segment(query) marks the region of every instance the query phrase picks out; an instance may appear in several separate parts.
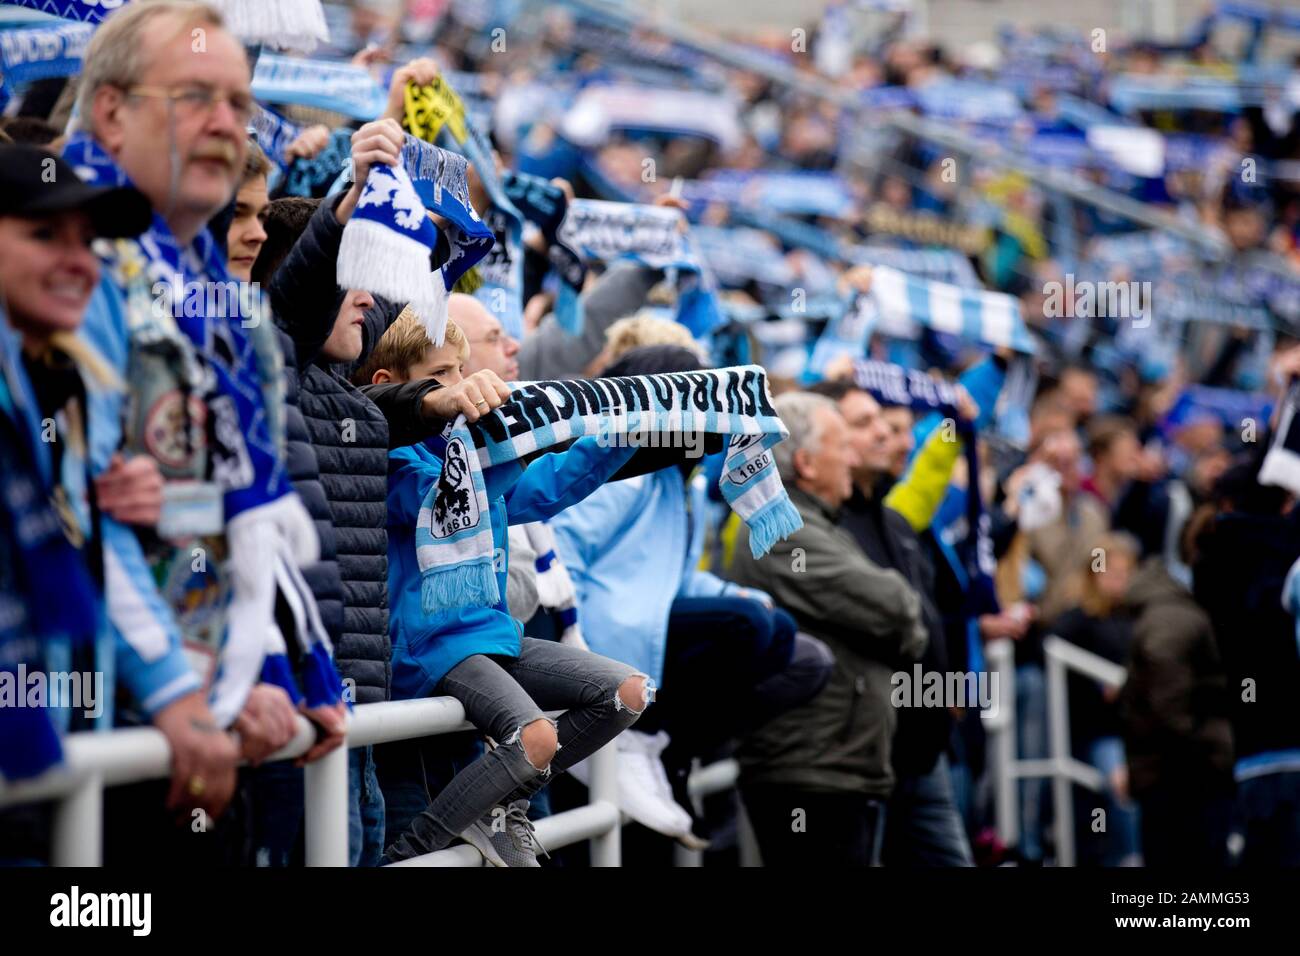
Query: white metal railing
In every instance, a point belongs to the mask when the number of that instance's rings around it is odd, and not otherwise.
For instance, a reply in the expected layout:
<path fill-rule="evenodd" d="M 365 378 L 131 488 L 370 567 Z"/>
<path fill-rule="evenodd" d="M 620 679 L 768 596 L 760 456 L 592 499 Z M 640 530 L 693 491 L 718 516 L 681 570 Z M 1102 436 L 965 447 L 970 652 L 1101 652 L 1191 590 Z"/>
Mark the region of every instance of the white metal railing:
<path fill-rule="evenodd" d="M 1113 688 L 1121 687 L 1127 677 L 1125 668 L 1053 635 L 1044 640 L 1049 754 L 1046 759 L 1019 759 L 1016 742 L 1016 700 L 1014 646 L 1009 638 L 991 642 L 986 649 L 987 666 L 998 675 L 999 700 L 997 714 L 985 721 L 984 728 L 989 737 L 998 836 L 1009 847 L 1019 841 L 1018 779 L 1051 778 L 1057 865 L 1075 865 L 1073 796 L 1072 785 L 1076 783 L 1098 793 L 1106 784 L 1099 770 L 1073 757 L 1070 744 L 1068 685 L 1068 673 L 1072 670 Z"/>
<path fill-rule="evenodd" d="M 0 784 L 0 807 L 39 801 L 55 802 L 51 862 L 57 866 L 101 866 L 103 841 L 103 795 L 106 787 L 168 777 L 170 773 L 170 751 L 165 735 L 152 727 L 69 734 L 64 740 L 64 764 L 30 780 Z M 305 853 L 307 866 L 346 866 L 348 862 L 348 749 L 473 729 L 461 704 L 450 696 L 359 705 L 350 714 L 346 744 L 305 767 Z M 590 756 L 589 803 L 537 822 L 538 839 L 550 850 L 590 840 L 592 866 L 613 867 L 621 866 L 621 826 L 624 821 L 618 807 L 618 762 L 616 745 L 608 745 Z M 697 797 L 734 787 L 738 769 L 733 761 L 723 761 L 692 774 L 690 790 Z M 477 850 L 466 844 L 401 862 L 399 866 L 481 866 L 484 862 Z M 315 730 L 305 718 L 298 716 L 294 739 L 267 761 L 293 759 L 305 753 L 315 741 Z M 700 865 L 697 858 L 680 861 L 683 865 Z"/>

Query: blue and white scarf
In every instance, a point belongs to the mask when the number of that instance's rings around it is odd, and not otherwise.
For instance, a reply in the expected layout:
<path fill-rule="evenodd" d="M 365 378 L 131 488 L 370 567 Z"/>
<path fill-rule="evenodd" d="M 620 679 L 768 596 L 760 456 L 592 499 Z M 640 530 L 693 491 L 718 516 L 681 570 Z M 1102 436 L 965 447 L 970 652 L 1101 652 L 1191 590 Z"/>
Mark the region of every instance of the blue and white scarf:
<path fill-rule="evenodd" d="M 513 464 L 535 452 L 584 435 L 616 436 L 643 431 L 704 433 L 731 436 L 720 484 L 723 497 L 751 529 L 751 548 L 756 558 L 767 552 L 776 541 L 796 531 L 802 524 L 782 485 L 770 449 L 789 435 L 769 399 L 765 372 L 758 365 L 687 373 L 517 384 L 510 401 L 471 425 L 461 416 L 430 444 L 443 456 L 443 473 L 422 504 L 414 537 L 422 576 L 422 602 L 426 611 L 468 605 L 495 605 L 500 599 L 493 564 L 493 541 L 484 470 L 497 465 Z"/>
<path fill-rule="evenodd" d="M 273 505 L 287 505 L 293 493 L 282 458 L 284 423 L 282 359 L 264 300 L 258 294 L 222 297 L 232 316 L 207 315 L 210 298 L 193 291 L 234 286 L 211 234 L 205 229 L 188 248 L 182 248 L 156 212 L 150 229 L 134 240 L 145 259 L 144 272 L 155 299 L 150 316 L 135 316 L 137 322 L 152 323 L 152 328 L 135 330 L 132 334 L 166 338 L 166 326 L 176 329 L 211 372 L 215 387 L 207 397 L 208 414 L 214 416 L 211 479 L 222 487 L 226 540 L 255 538 L 268 546 L 263 549 L 242 549 L 246 561 L 250 556 L 265 562 L 265 568 L 238 571 L 259 581 L 259 595 L 231 603 L 228 616 L 241 624 L 228 626 L 212 691 L 212 709 L 223 726 L 235 718 L 252 684 L 260 678 L 278 680 L 295 699 L 301 696 L 291 680 L 283 681 L 273 658 L 284 653 L 284 640 L 274 623 L 274 595 L 277 585 L 291 605 L 308 601 L 312 607 L 295 614 L 296 632 L 306 663 L 307 699 L 318 703 L 338 700 L 341 687 L 330 659 L 330 646 L 310 591 L 287 554 L 267 509 Z M 97 185 L 130 186 L 127 176 L 91 137 L 77 132 L 67 142 L 63 155 L 83 179 Z"/>
<path fill-rule="evenodd" d="M 955 422 L 968 467 L 966 497 L 968 534 L 955 548 L 968 576 L 966 613 L 971 617 L 999 611 L 993 580 L 996 565 L 990 532 L 991 522 L 983 507 L 979 484 L 979 466 L 976 435 L 972 423 L 962 419 L 957 410 L 957 393 L 954 387 L 923 372 L 887 362 L 860 360 L 853 363 L 854 383 L 877 399 L 882 405 L 907 407 L 919 411 L 936 411 Z"/>
<path fill-rule="evenodd" d="M 265 107 L 258 104 L 250 121 L 249 128 L 254 135 L 260 147 L 270 160 L 283 170 L 290 164 L 286 156 L 287 147 L 302 133 L 302 127 L 289 121 Z"/>
<path fill-rule="evenodd" d="M 18 86 L 42 79 L 71 76 L 80 72 L 84 51 L 93 33 L 94 27 L 86 24 L 62 24 L 53 26 L 40 26 L 0 31 L 0 108 L 5 104 Z"/>
<path fill-rule="evenodd" d="M 815 374 L 820 374 L 831 359 L 839 355 L 863 356 L 871 334 L 875 332 L 897 338 L 914 339 L 926 328 L 991 348 L 1007 347 L 1025 354 L 1035 354 L 1035 345 L 1021 316 L 1019 303 L 1014 297 L 1001 293 L 967 289 L 919 278 L 885 266 L 875 266 L 873 270 L 869 293 L 849 299 L 841 318 L 830 323 L 817 345 L 809 365 Z"/>
<path fill-rule="evenodd" d="M 110 13 L 126 5 L 129 0 L 0 0 L 5 4 L 25 7 L 60 18 L 98 24 Z"/>
<path fill-rule="evenodd" d="M 24 670 L 46 673 L 53 658 L 71 659 L 71 648 L 90 645 L 98 628 L 100 597 L 82 556 L 70 543 L 50 497 L 55 480 L 36 402 L 20 357 L 21 342 L 0 311 L 0 462 L 0 595 L 0 677 L 16 694 L 25 695 Z M 11 780 L 34 776 L 62 760 L 56 713 L 49 707 L 24 706 L 26 700 L 0 703 L 0 777 Z"/>
<path fill-rule="evenodd" d="M 323 197 L 339 177 L 349 168 L 351 144 L 351 131 L 340 128 L 332 131 L 330 140 L 322 151 L 312 158 L 296 158 L 287 166 L 283 191 L 286 196 Z"/>
<path fill-rule="evenodd" d="M 258 100 L 267 103 L 304 106 L 341 113 L 351 119 L 368 121 L 384 113 L 388 96 L 365 68 L 346 63 L 312 59 L 300 59 L 264 52 L 258 59 L 252 78 L 252 91 Z"/>
<path fill-rule="evenodd" d="M 403 166 L 373 165 L 354 213 L 344 229 L 338 260 L 338 282 L 342 288 L 362 288 L 410 307 L 423 322 L 431 340 L 440 346 L 444 340 L 447 317 L 447 295 L 459 278 L 491 249 L 492 235 L 471 206 L 465 157 L 407 136 L 403 154 Z M 445 218 L 450 257 L 436 270 L 430 260 L 437 250 L 438 231 L 425 208 Z"/>
<path fill-rule="evenodd" d="M 318 41 L 328 41 L 328 32 L 320 0 L 208 0 L 221 14 L 226 28 L 247 45 L 265 45 L 311 53 Z M 97 24 L 114 11 L 126 5 L 129 0 L 0 0 L 6 4 L 26 7 L 61 18 Z"/>
<path fill-rule="evenodd" d="M 609 261 L 617 259 L 630 259 L 648 267 L 669 270 L 676 278 L 679 293 L 677 318 L 696 338 L 706 335 L 725 321 L 711 286 L 711 279 L 685 229 L 685 219 L 679 210 L 659 206 L 591 200 L 574 200 L 558 232 L 559 240 L 588 261 Z M 567 330 L 575 334 L 581 331 L 579 327 Z"/>
<path fill-rule="evenodd" d="M 586 268 L 580 256 L 560 239 L 558 233 L 567 213 L 568 199 L 563 190 L 540 177 L 509 171 L 502 179 L 502 186 L 511 206 L 522 218 L 538 228 L 547 247 L 548 259 L 560 282 L 554 309 L 559 324 L 567 329 L 582 328 L 581 301 L 580 296 L 586 276 Z M 507 327 L 511 336 L 522 337 L 522 258 L 522 230 L 516 226 L 504 233 L 510 246 L 508 254 L 514 275 L 507 289 L 513 291 L 512 299 L 519 307 L 518 333 Z M 486 285 L 476 294 L 483 299 L 492 294 L 491 287 L 503 278 L 480 265 Z M 515 221 L 504 215 L 500 219 L 507 225 Z M 498 233 L 498 248 L 502 243 L 501 233 Z"/>

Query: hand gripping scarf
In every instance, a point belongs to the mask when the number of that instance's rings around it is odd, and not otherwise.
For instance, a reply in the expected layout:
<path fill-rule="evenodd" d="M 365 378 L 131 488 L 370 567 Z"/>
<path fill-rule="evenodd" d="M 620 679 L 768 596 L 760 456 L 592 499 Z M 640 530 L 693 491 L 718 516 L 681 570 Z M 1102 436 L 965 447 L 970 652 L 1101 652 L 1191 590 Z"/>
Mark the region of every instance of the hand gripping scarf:
<path fill-rule="evenodd" d="M 586 435 L 617 436 L 647 431 L 704 433 L 730 436 L 720 487 L 723 497 L 751 529 L 751 550 L 756 558 L 803 525 L 781 483 L 770 450 L 789 434 L 769 401 L 765 371 L 757 365 L 688 373 L 528 383 L 517 386 L 510 401 L 471 425 L 461 416 L 430 444 L 445 460 L 441 477 L 421 506 L 415 536 L 424 610 L 471 605 L 494 605 L 501 600 L 493 568 L 493 539 L 483 469 L 520 460 L 537 451 Z"/>
<path fill-rule="evenodd" d="M 369 172 L 361 197 L 343 232 L 337 264 L 338 282 L 342 288 L 363 288 L 394 301 L 407 303 L 422 321 L 431 340 L 439 346 L 443 343 L 447 318 L 447 295 L 460 277 L 491 248 L 492 236 L 470 204 L 465 158 L 407 136 L 401 166 L 374 165 Z M 444 217 L 450 255 L 439 269 L 432 269 L 431 258 L 438 249 L 438 231 L 425 208 Z"/>
<path fill-rule="evenodd" d="M 966 494 L 968 533 L 956 550 L 969 577 L 966 611 L 970 617 L 999 611 L 992 579 L 995 567 L 989 518 L 983 509 L 979 485 L 979 467 L 976 436 L 972 423 L 963 420 L 957 410 L 957 392 L 953 386 L 921 372 L 887 362 L 860 360 L 854 363 L 854 384 L 874 397 L 883 405 L 908 407 L 918 411 L 936 411 L 955 422 L 962 442 L 969 475 Z"/>
<path fill-rule="evenodd" d="M 549 262 L 559 278 L 559 287 L 554 310 L 559 324 L 566 329 L 580 329 L 583 325 L 580 296 L 586 277 L 586 268 L 580 256 L 560 239 L 558 233 L 568 211 L 568 199 L 563 190 L 540 177 L 508 171 L 503 180 L 504 189 L 511 202 L 524 218 L 538 227 L 547 246 Z"/>

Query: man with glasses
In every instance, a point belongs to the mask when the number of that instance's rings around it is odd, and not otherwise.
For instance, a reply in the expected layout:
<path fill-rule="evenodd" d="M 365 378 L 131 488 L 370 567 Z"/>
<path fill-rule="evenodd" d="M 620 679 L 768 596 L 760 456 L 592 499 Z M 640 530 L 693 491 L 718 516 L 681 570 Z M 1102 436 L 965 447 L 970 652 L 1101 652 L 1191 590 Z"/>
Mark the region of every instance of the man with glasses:
<path fill-rule="evenodd" d="M 231 286 L 223 254 L 205 225 L 231 201 L 244 173 L 246 128 L 253 106 L 249 66 L 242 45 L 223 28 L 219 13 L 202 3 L 161 2 L 126 6 L 106 19 L 87 48 L 77 103 L 79 126 L 64 150 L 80 177 L 95 182 L 130 182 L 149 199 L 155 223 L 139 240 L 120 240 L 105 259 L 106 273 L 88 312 L 83 334 L 130 385 L 129 394 L 98 394 L 90 407 L 92 469 L 103 469 L 119 447 L 155 458 L 166 481 L 160 522 L 106 543 L 109 616 L 142 662 L 121 675 L 137 710 L 164 731 L 171 745 L 173 772 L 167 803 L 185 825 L 162 813 L 155 784 L 110 790 L 105 860 L 138 852 L 142 842 L 163 859 L 192 862 L 198 854 L 221 860 L 222 842 L 200 836 L 223 811 L 234 790 L 238 754 L 225 731 L 234 727 L 266 737 L 293 727 L 280 713 L 249 713 L 247 705 L 268 653 L 274 653 L 276 580 L 314 559 L 318 546 L 312 522 L 288 484 L 277 446 L 282 409 L 274 334 L 256 301 L 211 294 Z M 163 670 L 181 644 L 204 689 Z"/>

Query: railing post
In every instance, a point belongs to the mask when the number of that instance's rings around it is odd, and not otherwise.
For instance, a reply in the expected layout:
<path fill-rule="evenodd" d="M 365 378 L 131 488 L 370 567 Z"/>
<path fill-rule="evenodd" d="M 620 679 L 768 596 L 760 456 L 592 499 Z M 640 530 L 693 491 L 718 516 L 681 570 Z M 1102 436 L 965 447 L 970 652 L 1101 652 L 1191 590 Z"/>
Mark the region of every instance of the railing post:
<path fill-rule="evenodd" d="M 52 839 L 52 865 L 58 867 L 97 867 L 102 865 L 103 841 L 103 800 L 104 794 L 103 777 L 99 774 L 88 774 L 76 787 L 57 803 L 54 813 Z"/>
<path fill-rule="evenodd" d="M 985 649 L 987 664 L 997 676 L 998 702 L 996 715 L 985 719 L 985 729 L 991 739 L 989 750 L 992 766 L 997 832 L 1003 846 L 1016 846 L 1020 836 L 1017 775 L 1016 700 L 1014 646 L 1010 639 L 1003 638 L 992 642 Z"/>
<path fill-rule="evenodd" d="M 590 774 L 589 803 L 594 804 L 604 802 L 618 808 L 618 768 L 617 745 L 611 742 L 590 756 Z M 621 867 L 621 825 L 616 823 L 610 830 L 591 839 L 590 857 L 592 867 Z"/>
<path fill-rule="evenodd" d="M 1071 777 L 1067 769 L 1071 756 L 1068 705 L 1067 672 L 1065 664 L 1048 641 L 1045 645 L 1045 658 L 1047 673 L 1047 697 L 1050 753 L 1052 768 L 1053 807 L 1057 862 L 1058 866 L 1073 866 L 1075 862 L 1074 845 L 1074 821 Z"/>
<path fill-rule="evenodd" d="M 305 862 L 308 867 L 345 867 L 349 865 L 348 844 L 349 819 L 348 800 L 348 770 L 349 750 L 346 744 L 306 766 L 304 779 L 305 791 Z"/>

